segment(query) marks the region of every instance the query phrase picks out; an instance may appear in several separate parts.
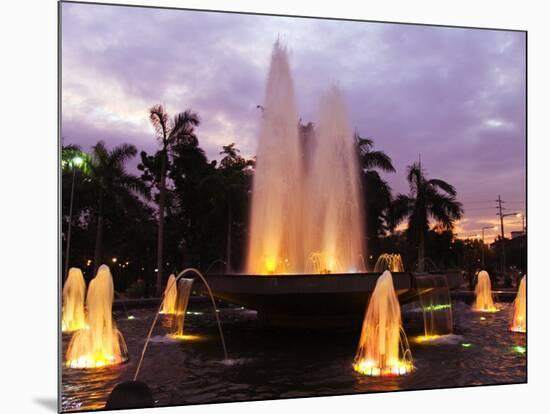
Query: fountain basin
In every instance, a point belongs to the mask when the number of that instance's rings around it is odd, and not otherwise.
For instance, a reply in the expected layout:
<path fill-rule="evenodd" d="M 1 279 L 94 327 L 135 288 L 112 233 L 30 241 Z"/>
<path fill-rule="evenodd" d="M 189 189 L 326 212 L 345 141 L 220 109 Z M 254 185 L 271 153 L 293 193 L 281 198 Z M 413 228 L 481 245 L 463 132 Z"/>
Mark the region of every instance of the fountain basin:
<path fill-rule="evenodd" d="M 215 297 L 224 301 L 258 311 L 258 319 L 273 325 L 298 328 L 311 328 L 360 327 L 368 300 L 381 273 L 346 273 L 344 274 L 294 274 L 272 275 L 230 274 L 207 275 L 206 277 Z M 401 303 L 406 303 L 417 299 L 418 292 L 414 280 L 418 274 L 410 272 L 392 273 L 395 290 Z M 450 290 L 459 287 L 463 280 L 459 273 L 445 273 Z"/>

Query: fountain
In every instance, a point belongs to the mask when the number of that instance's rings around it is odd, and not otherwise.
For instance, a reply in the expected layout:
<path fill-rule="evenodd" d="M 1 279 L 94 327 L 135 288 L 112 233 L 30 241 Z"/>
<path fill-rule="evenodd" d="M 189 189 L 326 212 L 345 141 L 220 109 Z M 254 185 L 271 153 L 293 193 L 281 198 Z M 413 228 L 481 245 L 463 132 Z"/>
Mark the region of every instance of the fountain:
<path fill-rule="evenodd" d="M 63 306 L 62 311 L 62 332 L 73 332 L 82 329 L 86 327 L 85 318 L 84 304 L 86 287 L 83 275 L 81 270 L 77 268 L 70 268 L 67 279 L 63 288 L 62 299 Z"/>
<path fill-rule="evenodd" d="M 474 302 L 472 306 L 472 310 L 479 312 L 496 312 L 499 310 L 494 303 L 492 295 L 491 285 L 491 281 L 489 275 L 486 271 L 482 270 L 477 275 L 477 281 L 475 289 L 475 298 Z"/>
<path fill-rule="evenodd" d="M 362 374 L 371 376 L 392 375 L 403 375 L 410 372 L 414 369 L 411 353 L 406 336 L 403 331 L 402 326 L 400 305 L 393 284 L 392 274 L 386 270 L 378 279 L 370 299 L 363 323 L 359 344 L 353 365 L 354 370 Z"/>
<path fill-rule="evenodd" d="M 122 363 L 128 360 L 126 345 L 124 339 L 118 330 L 112 318 L 112 305 L 114 297 L 114 289 L 112 277 L 109 267 L 101 264 L 95 277 L 90 283 L 86 299 L 87 313 L 86 323 L 89 327 L 80 330 L 75 333 L 70 341 L 66 356 L 66 365 L 71 368 L 95 368 Z"/>
<path fill-rule="evenodd" d="M 184 323 L 188 304 L 192 286 L 194 280 L 192 279 L 181 278 L 177 284 L 177 298 L 175 308 L 173 324 L 174 330 L 170 337 L 178 339 L 187 339 L 190 337 L 184 334 Z M 174 281 L 175 283 L 175 276 Z"/>
<path fill-rule="evenodd" d="M 342 94 L 335 85 L 321 98 L 317 130 L 311 134 L 313 143 L 301 143 L 299 133 L 299 119 L 296 106 L 293 83 L 286 50 L 278 41 L 274 47 L 267 83 L 257 151 L 257 161 L 254 178 L 247 266 L 247 272 L 256 274 L 304 273 L 311 267 L 315 268 L 317 273 L 330 273 L 355 272 L 362 267 L 363 239 L 362 195 L 359 179 L 359 168 L 347 112 Z M 308 152 L 309 166 L 304 164 Z M 311 264 L 312 254 L 318 259 Z"/>
<path fill-rule="evenodd" d="M 526 276 L 524 275 L 521 280 L 516 298 L 514 302 L 514 311 L 513 315 L 512 324 L 510 328 L 511 331 L 516 332 L 525 333 L 526 331 Z"/>
<path fill-rule="evenodd" d="M 287 53 L 284 47 L 277 40 L 273 49 L 266 88 L 257 152 L 257 164 L 254 176 L 250 232 L 247 265 L 248 271 L 260 274 L 268 274 L 299 271 L 304 262 L 301 257 L 302 235 L 297 230 L 302 220 L 302 208 L 303 180 L 302 161 L 298 131 L 299 120 L 294 93 L 294 88 Z"/>
<path fill-rule="evenodd" d="M 164 298 L 162 304 L 162 308 L 160 312 L 162 314 L 172 315 L 175 314 L 176 308 L 177 291 L 177 287 L 175 281 L 175 275 L 171 274 L 168 279 L 163 296 Z"/>
<path fill-rule="evenodd" d="M 382 272 L 388 270 L 393 273 L 394 272 L 404 272 L 404 268 L 401 256 L 398 254 L 392 254 L 384 253 L 379 256 L 377 260 L 374 268 L 374 272 Z"/>
<path fill-rule="evenodd" d="M 422 311 L 424 328 L 424 335 L 416 337 L 413 340 L 420 343 L 427 342 L 443 342 L 453 338 L 453 323 L 451 299 L 447 279 L 445 275 L 435 274 L 416 274 L 414 278 Z"/>
<path fill-rule="evenodd" d="M 207 277 L 217 298 L 258 311 L 260 319 L 270 324 L 299 327 L 354 325 L 362 320 L 365 303 L 376 284 L 379 273 L 367 273 L 365 264 L 364 205 L 357 152 L 343 94 L 337 86 L 333 86 L 321 97 L 316 123 L 303 126 L 299 118 L 289 60 L 286 49 L 277 41 L 273 48 L 267 80 L 261 114 L 253 182 L 245 273 L 209 274 Z M 394 255 L 389 270 L 394 271 L 393 282 L 398 295 L 405 300 L 415 300 L 413 275 L 400 270 L 398 256 Z M 456 288 L 462 283 L 461 275 L 455 275 L 449 286 Z"/>

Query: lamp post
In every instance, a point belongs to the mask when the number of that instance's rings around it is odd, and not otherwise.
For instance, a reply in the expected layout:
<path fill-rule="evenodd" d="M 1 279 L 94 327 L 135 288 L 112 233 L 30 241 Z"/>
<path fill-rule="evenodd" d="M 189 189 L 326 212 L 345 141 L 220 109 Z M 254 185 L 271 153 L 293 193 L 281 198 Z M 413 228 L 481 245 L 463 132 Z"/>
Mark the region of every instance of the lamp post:
<path fill-rule="evenodd" d="M 490 229 L 497 230 L 497 226 L 485 226 L 487 227 L 482 227 L 482 250 L 481 263 L 483 270 L 485 267 L 485 249 L 484 236 L 484 232 L 486 229 Z"/>
<path fill-rule="evenodd" d="M 70 160 L 69 164 L 72 168 L 73 173 L 72 176 L 71 192 L 70 196 L 69 215 L 66 244 L 65 260 L 64 275 L 64 279 L 66 279 L 68 272 L 69 258 L 71 237 L 72 217 L 73 206 L 76 169 L 82 165 L 84 161 L 82 157 L 77 155 Z"/>

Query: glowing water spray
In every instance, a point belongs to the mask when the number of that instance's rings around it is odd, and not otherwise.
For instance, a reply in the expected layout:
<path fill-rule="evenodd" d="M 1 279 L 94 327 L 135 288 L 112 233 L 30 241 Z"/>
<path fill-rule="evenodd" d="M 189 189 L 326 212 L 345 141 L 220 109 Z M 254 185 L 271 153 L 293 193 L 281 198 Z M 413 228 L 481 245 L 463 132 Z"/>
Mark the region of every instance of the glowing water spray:
<path fill-rule="evenodd" d="M 174 331 L 171 337 L 178 339 L 186 339 L 186 335 L 184 333 L 184 326 L 185 318 L 189 301 L 193 279 L 181 278 L 177 284 L 177 298 L 175 308 L 173 325 L 174 327 Z M 175 276 L 174 279 L 175 282 Z"/>
<path fill-rule="evenodd" d="M 363 250 L 363 225 L 361 188 L 358 162 L 347 110 L 342 93 L 337 87 L 332 87 L 321 99 L 316 127 L 307 140 L 300 140 L 299 119 L 287 51 L 278 41 L 274 46 L 265 93 L 257 152 L 257 160 L 254 177 L 247 264 L 247 272 L 257 274 L 302 273 L 312 270 L 316 273 L 341 273 L 363 268 L 361 257 Z"/>
<path fill-rule="evenodd" d="M 68 273 L 68 276 L 63 289 L 62 298 L 63 307 L 62 310 L 62 332 L 71 332 L 79 330 L 86 327 L 84 307 L 86 284 L 81 270 L 77 268 L 71 268 Z"/>
<path fill-rule="evenodd" d="M 524 275 L 521 280 L 516 298 L 514 302 L 514 312 L 512 322 L 510 329 L 515 332 L 526 333 L 526 276 Z"/>
<path fill-rule="evenodd" d="M 224 362 L 229 360 L 225 343 L 225 341 L 219 318 L 215 300 L 210 287 L 208 283 L 201 272 L 194 268 L 186 268 L 179 273 L 175 278 L 174 284 L 184 275 L 191 272 L 197 275 L 205 285 L 209 294 L 213 308 L 215 318 L 217 323 L 219 334 L 224 356 Z M 138 377 L 144 358 L 148 345 L 151 339 L 152 334 L 160 313 L 160 307 L 159 312 L 155 315 L 144 344 L 138 364 L 134 375 L 133 380 L 136 381 Z"/>
<path fill-rule="evenodd" d="M 401 256 L 398 254 L 392 254 L 384 253 L 379 256 L 376 263 L 374 268 L 374 272 L 382 272 L 388 270 L 391 272 L 404 272 L 404 268 Z"/>
<path fill-rule="evenodd" d="M 175 314 L 176 310 L 177 288 L 175 281 L 175 275 L 171 274 L 168 279 L 163 296 L 164 298 L 162 304 L 162 308 L 160 312 L 162 314 L 166 314 L 171 315 Z"/>
<path fill-rule="evenodd" d="M 101 264 L 95 277 L 90 283 L 86 299 L 87 313 L 87 328 L 77 331 L 73 336 L 69 344 L 66 356 L 66 366 L 73 368 L 95 368 L 122 363 L 128 359 L 127 349 L 124 339 L 118 330 L 112 318 L 112 305 L 114 297 L 114 290 L 112 277 L 109 267 Z"/>
<path fill-rule="evenodd" d="M 395 292 L 391 272 L 385 271 L 378 279 L 374 290 L 371 296 L 363 323 L 361 335 L 353 366 L 354 370 L 362 374 L 371 376 L 392 375 L 405 375 L 414 369 L 410 348 L 402 327 L 400 306 Z"/>
<path fill-rule="evenodd" d="M 475 289 L 475 300 L 472 306 L 472 310 L 479 312 L 495 312 L 499 311 L 499 310 L 494 303 L 492 295 L 491 285 L 491 281 L 489 275 L 486 271 L 480 271 L 477 276 L 477 281 Z"/>

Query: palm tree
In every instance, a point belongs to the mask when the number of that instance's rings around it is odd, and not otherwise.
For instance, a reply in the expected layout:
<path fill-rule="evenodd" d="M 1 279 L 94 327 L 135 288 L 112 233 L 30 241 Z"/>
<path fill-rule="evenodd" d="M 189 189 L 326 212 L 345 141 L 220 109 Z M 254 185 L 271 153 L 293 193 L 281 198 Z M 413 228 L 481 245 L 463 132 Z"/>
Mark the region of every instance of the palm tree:
<path fill-rule="evenodd" d="M 169 167 L 169 153 L 172 147 L 179 141 L 191 138 L 196 139 L 194 132 L 194 127 L 199 125 L 199 119 L 197 114 L 188 110 L 178 114 L 171 120 L 163 105 L 155 105 L 150 110 L 150 120 L 154 128 L 158 139 L 161 145 L 161 149 L 159 155 L 161 159 L 160 170 L 160 176 L 158 184 L 159 197 L 158 202 L 158 225 L 157 248 L 157 277 L 156 290 L 157 295 L 162 294 L 163 284 L 163 256 L 164 226 L 166 199 L 166 178 Z"/>
<path fill-rule="evenodd" d="M 136 194 L 140 194 L 147 197 L 148 193 L 146 188 L 142 181 L 136 177 L 127 173 L 124 167 L 125 162 L 136 155 L 137 150 L 133 145 L 123 144 L 109 151 L 103 141 L 99 141 L 96 145 L 92 147 L 92 158 L 89 166 L 90 172 L 90 178 L 92 183 L 96 189 L 97 200 L 96 217 L 96 237 L 94 257 L 94 275 L 99 266 L 102 256 L 103 231 L 106 202 L 113 204 L 119 204 L 124 200 Z"/>
<path fill-rule="evenodd" d="M 364 192 L 364 202 L 366 209 L 366 224 L 367 244 L 370 253 L 377 257 L 378 253 L 378 243 L 379 237 L 384 235 L 388 227 L 386 223 L 388 222 L 387 214 L 390 208 L 392 199 L 391 188 L 387 182 L 380 176 L 379 171 L 390 173 L 394 173 L 395 169 L 389 156 L 382 151 L 374 150 L 374 143 L 372 139 L 366 138 L 362 138 L 356 131 L 354 138 L 360 166 L 361 170 L 361 176 Z"/>
<path fill-rule="evenodd" d="M 409 237 L 418 243 L 418 271 L 424 271 L 425 250 L 424 250 L 425 236 L 429 228 L 429 220 L 434 219 L 438 228 L 451 231 L 454 227 L 454 221 L 461 219 L 463 212 L 462 204 L 456 200 L 456 190 L 452 185 L 440 179 L 428 179 L 425 174 L 420 162 L 411 164 L 408 168 L 407 178 L 410 188 L 410 195 L 399 194 L 392 204 L 391 227 L 395 228 L 401 221 L 408 219 L 408 226 L 407 230 Z"/>

